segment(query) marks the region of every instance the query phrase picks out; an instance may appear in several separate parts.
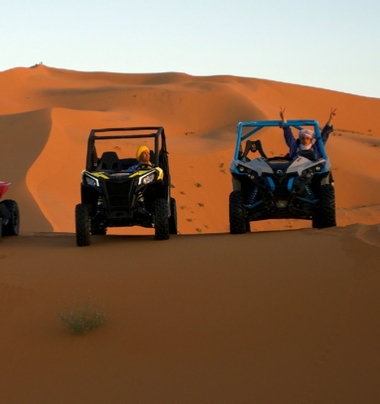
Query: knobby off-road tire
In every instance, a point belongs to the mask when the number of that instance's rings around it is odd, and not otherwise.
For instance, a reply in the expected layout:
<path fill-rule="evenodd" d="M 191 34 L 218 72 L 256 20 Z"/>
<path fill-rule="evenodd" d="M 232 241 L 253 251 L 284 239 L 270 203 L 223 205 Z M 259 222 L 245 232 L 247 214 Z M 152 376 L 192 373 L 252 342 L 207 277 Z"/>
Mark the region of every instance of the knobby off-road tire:
<path fill-rule="evenodd" d="M 326 184 L 321 186 L 320 191 L 320 199 L 319 206 L 315 214 L 312 219 L 312 228 L 322 228 L 335 227 L 336 225 L 335 195 L 335 190 L 332 184 Z"/>
<path fill-rule="evenodd" d="M 229 196 L 229 211 L 230 233 L 233 234 L 241 234 L 246 233 L 247 229 L 247 221 L 245 215 L 245 211 L 243 203 L 243 196 L 241 191 L 232 191 Z"/>
<path fill-rule="evenodd" d="M 2 226 L 3 228 L 2 223 L 2 219 L 0 216 L 0 240 L 2 236 Z"/>
<path fill-rule="evenodd" d="M 247 218 L 246 220 L 246 232 L 249 233 L 251 232 L 250 222 Z"/>
<path fill-rule="evenodd" d="M 75 213 L 76 235 L 76 240 L 77 246 L 89 246 L 91 240 L 90 238 L 91 236 L 90 229 L 91 231 L 90 206 L 85 204 L 78 204 L 75 209 Z"/>
<path fill-rule="evenodd" d="M 19 210 L 17 202 L 13 200 L 7 200 L 2 201 L 2 202 L 6 207 L 10 213 L 10 218 L 6 226 L 3 226 L 3 233 L 2 231 L 3 236 L 17 236 L 19 233 L 20 221 Z"/>
<path fill-rule="evenodd" d="M 168 209 L 168 205 L 166 199 L 162 198 L 157 198 L 154 203 L 155 230 L 155 240 L 165 240 L 169 239 L 169 230 Z"/>
<path fill-rule="evenodd" d="M 171 215 L 169 218 L 169 223 L 168 221 L 169 229 L 169 234 L 174 235 L 176 235 L 178 231 L 177 224 L 177 216 L 176 201 L 174 198 L 170 198 L 170 205 Z"/>

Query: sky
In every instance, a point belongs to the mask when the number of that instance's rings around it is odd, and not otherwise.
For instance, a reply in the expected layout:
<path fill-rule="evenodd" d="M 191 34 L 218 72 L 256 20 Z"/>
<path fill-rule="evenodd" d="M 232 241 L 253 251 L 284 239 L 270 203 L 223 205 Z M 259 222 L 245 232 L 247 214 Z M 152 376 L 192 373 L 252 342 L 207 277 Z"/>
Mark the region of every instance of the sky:
<path fill-rule="evenodd" d="M 29 67 L 39 63 L 52 67 L 79 71 L 132 73 L 180 72 L 195 76 L 227 75 L 265 79 L 326 89 L 370 97 L 380 98 L 380 0 L 330 0 L 230 0 L 39 0 L 35 2 L 28 0 L 0 0 L 0 72 L 18 67 Z"/>

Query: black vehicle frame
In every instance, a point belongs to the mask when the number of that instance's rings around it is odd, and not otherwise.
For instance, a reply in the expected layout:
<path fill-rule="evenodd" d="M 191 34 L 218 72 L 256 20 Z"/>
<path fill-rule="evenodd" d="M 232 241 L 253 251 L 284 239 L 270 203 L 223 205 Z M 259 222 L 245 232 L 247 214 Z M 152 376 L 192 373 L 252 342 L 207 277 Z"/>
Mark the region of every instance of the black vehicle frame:
<path fill-rule="evenodd" d="M 81 192 L 81 203 L 75 207 L 76 239 L 78 246 L 90 246 L 91 235 L 105 235 L 108 227 L 123 227 L 138 226 L 155 229 L 155 240 L 168 240 L 171 234 L 177 234 L 177 224 L 176 201 L 171 195 L 171 181 L 165 132 L 163 126 L 147 126 L 143 127 L 109 128 L 92 129 L 88 139 L 86 159 L 86 168 L 82 171 Z M 136 145 L 146 145 L 150 151 L 151 165 L 139 164 L 136 170 L 129 173 L 127 169 L 138 164 L 135 154 Z M 144 201 L 142 206 L 140 200 Z"/>
<path fill-rule="evenodd" d="M 19 234 L 20 222 L 20 217 L 18 204 L 15 200 L 9 199 L 5 199 L 0 201 L 0 238 L 3 236 L 16 236 Z M 0 181 L 0 199 L 7 192 L 11 183 L 7 182 Z"/>

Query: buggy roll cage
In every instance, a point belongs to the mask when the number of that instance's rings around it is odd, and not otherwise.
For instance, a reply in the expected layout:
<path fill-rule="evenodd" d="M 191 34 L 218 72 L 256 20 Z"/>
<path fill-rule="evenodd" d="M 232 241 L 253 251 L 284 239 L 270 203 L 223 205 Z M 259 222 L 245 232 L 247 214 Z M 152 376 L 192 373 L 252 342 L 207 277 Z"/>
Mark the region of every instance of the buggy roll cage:
<path fill-rule="evenodd" d="M 92 129 L 89 136 L 88 140 L 86 162 L 86 171 L 94 171 L 94 163 L 97 158 L 95 146 L 95 140 L 122 139 L 154 138 L 155 151 L 162 151 L 167 154 L 166 145 L 166 139 L 164 129 L 162 126 L 149 126 L 145 127 L 137 127 L 115 128 L 110 128 Z M 97 135 L 100 133 L 104 134 L 113 132 L 141 132 L 144 131 L 148 133 L 141 133 L 127 134 L 125 133 L 109 135 Z M 155 165 L 159 167 L 160 158 L 159 153 L 155 153 Z M 161 137 L 161 150 L 159 143 Z"/>
<path fill-rule="evenodd" d="M 281 128 L 286 127 L 293 127 L 300 130 L 305 126 L 312 126 L 315 134 L 315 139 L 318 144 L 320 150 L 323 158 L 327 158 L 323 141 L 322 140 L 321 133 L 318 121 L 314 120 L 289 120 L 283 123 L 281 120 L 271 120 L 269 121 L 255 121 L 239 122 L 237 126 L 237 135 L 234 159 L 237 160 L 239 159 L 239 151 L 241 142 L 247 139 L 265 127 L 277 127 Z M 244 134 L 243 133 L 243 128 L 252 128 L 251 130 Z"/>

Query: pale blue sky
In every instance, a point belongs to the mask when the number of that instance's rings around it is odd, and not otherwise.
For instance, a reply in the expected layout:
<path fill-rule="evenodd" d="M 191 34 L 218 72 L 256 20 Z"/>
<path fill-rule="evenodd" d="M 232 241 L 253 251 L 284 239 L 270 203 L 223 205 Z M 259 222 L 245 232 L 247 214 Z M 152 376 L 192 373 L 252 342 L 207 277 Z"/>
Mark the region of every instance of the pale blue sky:
<path fill-rule="evenodd" d="M 260 78 L 327 89 L 380 98 L 380 0 L 347 1 L 303 0 L 185 0 L 37 0 L 0 0 L 0 71 L 18 67 L 28 67 L 40 62 L 51 67 L 82 71 L 99 71 L 127 73 L 181 72 L 197 76 L 226 75 Z"/>

